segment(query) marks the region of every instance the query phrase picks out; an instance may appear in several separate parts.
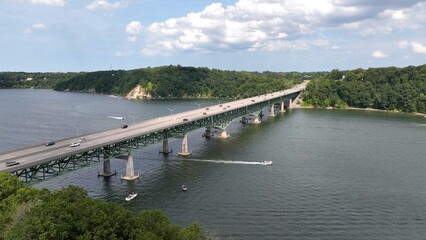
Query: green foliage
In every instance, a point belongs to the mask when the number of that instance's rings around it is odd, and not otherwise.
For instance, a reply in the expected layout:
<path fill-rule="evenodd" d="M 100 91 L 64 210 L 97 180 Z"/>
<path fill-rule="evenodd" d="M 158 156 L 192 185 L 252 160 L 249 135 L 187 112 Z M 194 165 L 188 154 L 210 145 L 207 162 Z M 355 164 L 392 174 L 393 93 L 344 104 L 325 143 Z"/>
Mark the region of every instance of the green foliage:
<path fill-rule="evenodd" d="M 27 186 L 14 177 L 7 174 L 0 174 L 0 195 L 2 196 L 0 204 L 0 239 L 8 239 L 30 240 L 37 239 L 96 239 L 100 240 L 107 239 L 130 239 L 187 240 L 206 239 L 205 235 L 200 226 L 194 223 L 185 228 L 172 225 L 164 214 L 158 210 L 142 211 L 139 216 L 134 216 L 133 213 L 116 204 L 107 203 L 99 200 L 91 199 L 83 189 L 73 186 L 57 191 L 37 190 Z"/>
<path fill-rule="evenodd" d="M 267 71 L 263 72 L 229 71 L 224 71 L 215 69 L 175 66 L 170 65 L 161 67 L 138 69 L 127 71 L 122 70 L 73 73 L 38 73 L 6 72 L 0 73 L 0 88 L 52 88 L 59 91 L 89 92 L 109 94 L 125 95 L 138 85 L 153 97 L 160 98 L 202 97 L 237 98 L 243 98 L 272 92 L 288 88 L 306 79 L 315 79 L 322 78 L 328 73 L 324 72 L 309 72 L 305 73 L 293 72 L 273 72 Z"/>
<path fill-rule="evenodd" d="M 55 90 L 66 91 L 85 91 L 110 94 L 116 94 L 123 95 L 128 93 L 138 84 L 153 97 L 161 98 L 188 97 L 200 97 L 243 98 L 271 92 L 291 87 L 296 82 L 300 82 L 304 77 L 321 76 L 326 73 L 278 73 L 266 72 L 262 73 L 254 72 L 247 72 L 225 71 L 205 68 L 185 67 L 179 66 L 167 66 L 152 68 L 139 69 L 128 71 L 102 71 L 77 75 L 69 80 L 60 82 L 55 86 Z"/>
<path fill-rule="evenodd" d="M 412 66 L 401 68 L 392 67 L 388 68 L 371 68 L 367 70 L 359 69 L 347 71 L 332 70 L 325 80 L 313 81 L 308 85 L 307 90 L 303 96 L 306 101 L 316 107 L 339 106 L 343 106 L 347 105 L 352 107 L 365 108 L 369 107 L 384 110 L 397 110 L 405 112 L 413 112 L 426 113 L 426 65 L 416 67 Z"/>
<path fill-rule="evenodd" d="M 0 88 L 46 88 L 44 89 L 50 88 L 54 88 L 58 82 L 66 81 L 80 74 L 81 73 L 36 73 L 14 72 L 0 72 Z"/>

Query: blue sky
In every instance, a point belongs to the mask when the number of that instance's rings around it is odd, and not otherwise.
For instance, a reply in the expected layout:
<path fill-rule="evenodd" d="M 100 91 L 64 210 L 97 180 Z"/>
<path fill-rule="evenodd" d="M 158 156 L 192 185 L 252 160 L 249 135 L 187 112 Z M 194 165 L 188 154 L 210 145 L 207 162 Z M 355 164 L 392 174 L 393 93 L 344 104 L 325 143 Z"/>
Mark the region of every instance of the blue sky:
<path fill-rule="evenodd" d="M 0 71 L 53 72 L 72 72 L 117 69 L 130 69 L 168 65 L 196 66 L 229 70 L 268 71 L 324 71 L 375 67 L 421 65 L 426 63 L 426 1 L 406 0 L 231 0 L 221 1 L 199 0 L 47 0 L 0 0 Z"/>

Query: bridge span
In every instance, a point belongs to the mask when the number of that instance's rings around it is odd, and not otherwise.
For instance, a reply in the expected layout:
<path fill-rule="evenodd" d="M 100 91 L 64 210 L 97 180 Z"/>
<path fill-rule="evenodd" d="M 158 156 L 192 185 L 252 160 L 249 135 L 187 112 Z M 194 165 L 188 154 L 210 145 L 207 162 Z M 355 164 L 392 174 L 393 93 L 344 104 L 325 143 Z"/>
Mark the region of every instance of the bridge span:
<path fill-rule="evenodd" d="M 54 145 L 46 146 L 45 143 L 20 149 L 13 150 L 0 153 L 0 172 L 8 172 L 28 182 L 41 180 L 83 167 L 93 163 L 103 161 L 103 172 L 98 175 L 107 177 L 116 174 L 111 172 L 110 160 L 114 158 L 127 158 L 126 175 L 121 178 L 129 181 L 140 177 L 134 174 L 132 150 L 162 141 L 163 145 L 162 153 L 166 154 L 170 153 L 168 146 L 168 138 L 182 137 L 182 150 L 177 154 L 188 157 L 191 153 L 188 148 L 187 141 L 187 132 L 206 126 L 206 131 L 204 136 L 209 137 L 213 136 L 213 128 L 220 130 L 218 137 L 227 138 L 226 127 L 233 121 L 241 117 L 244 122 L 260 123 L 259 115 L 263 115 L 261 110 L 270 105 L 270 116 L 274 116 L 275 106 L 280 105 L 280 111 L 284 111 L 285 105 L 290 106 L 292 101 L 307 87 L 304 83 L 289 89 L 244 99 L 211 106 L 181 113 L 155 118 L 139 122 L 124 128 L 112 129 L 80 136 L 86 140 L 81 141 L 79 146 L 71 147 L 71 143 L 76 141 L 76 137 L 58 140 Z M 20 164 L 10 166 L 6 163 L 13 161 Z"/>

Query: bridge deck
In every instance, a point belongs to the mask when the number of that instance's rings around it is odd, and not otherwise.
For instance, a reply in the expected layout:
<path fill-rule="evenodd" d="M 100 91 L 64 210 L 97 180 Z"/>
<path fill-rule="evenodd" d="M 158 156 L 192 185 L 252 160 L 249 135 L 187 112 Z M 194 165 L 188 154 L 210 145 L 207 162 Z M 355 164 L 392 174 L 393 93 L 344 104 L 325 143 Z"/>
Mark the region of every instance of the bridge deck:
<path fill-rule="evenodd" d="M 272 100 L 276 100 L 295 93 L 301 92 L 307 85 L 302 84 L 293 88 L 269 94 L 262 95 L 208 107 L 210 109 L 203 108 L 143 121 L 130 125 L 126 128 L 113 129 L 80 136 L 85 138 L 86 141 L 81 142 L 79 147 L 69 147 L 72 142 L 79 141 L 76 137 L 56 141 L 55 145 L 49 146 L 42 144 L 0 153 L 0 172 L 12 172 L 39 164 L 85 152 L 108 145 L 137 137 L 143 135 L 177 126 L 182 125 L 188 122 L 202 119 L 233 110 L 246 107 L 263 102 L 268 103 Z M 5 163 L 12 160 L 19 161 L 19 165 L 7 167 Z M 186 121 L 183 119 L 189 119 Z"/>

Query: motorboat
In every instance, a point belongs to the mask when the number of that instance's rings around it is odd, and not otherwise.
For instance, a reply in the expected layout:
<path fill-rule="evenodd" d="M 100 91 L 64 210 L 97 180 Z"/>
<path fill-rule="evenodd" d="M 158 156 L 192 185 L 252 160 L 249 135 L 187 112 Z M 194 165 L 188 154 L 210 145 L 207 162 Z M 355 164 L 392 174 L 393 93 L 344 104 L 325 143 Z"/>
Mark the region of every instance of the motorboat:
<path fill-rule="evenodd" d="M 135 198 L 138 194 L 133 192 L 132 193 L 128 195 L 125 199 L 127 201 L 129 201 Z"/>
<path fill-rule="evenodd" d="M 184 185 L 182 185 L 182 191 L 187 191 L 189 189 Z"/>
<path fill-rule="evenodd" d="M 117 116 L 107 116 L 110 118 L 120 120 L 125 120 L 125 117 Z"/>
<path fill-rule="evenodd" d="M 263 161 L 262 160 L 261 165 L 271 165 L 274 163 L 271 161 Z"/>

